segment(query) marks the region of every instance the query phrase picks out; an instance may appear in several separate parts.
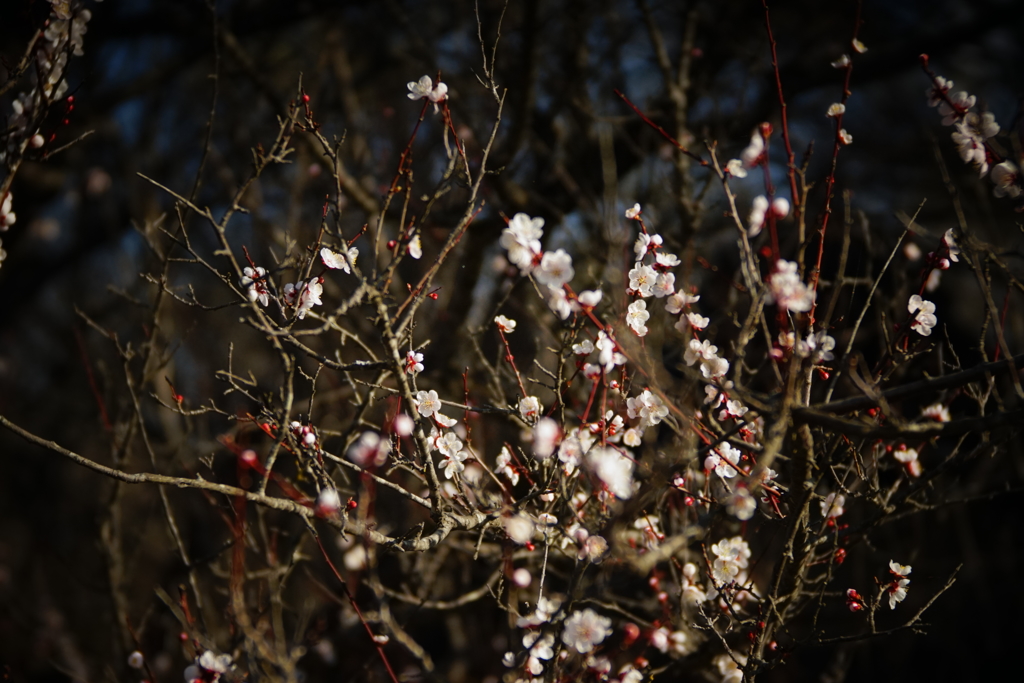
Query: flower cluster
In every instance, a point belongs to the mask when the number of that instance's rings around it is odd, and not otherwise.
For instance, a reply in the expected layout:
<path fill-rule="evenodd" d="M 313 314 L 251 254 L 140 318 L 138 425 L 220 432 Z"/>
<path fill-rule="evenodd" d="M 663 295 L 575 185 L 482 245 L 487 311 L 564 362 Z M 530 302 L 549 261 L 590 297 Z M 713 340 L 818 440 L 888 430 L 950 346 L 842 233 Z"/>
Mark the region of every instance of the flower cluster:
<path fill-rule="evenodd" d="M 766 303 L 775 303 L 782 310 L 797 312 L 808 312 L 815 302 L 816 292 L 804 283 L 797 272 L 798 266 L 795 262 L 780 260 L 776 264 L 775 271 L 769 276 L 769 289 L 766 299 Z"/>
<path fill-rule="evenodd" d="M 726 585 L 738 580 L 742 570 L 747 568 L 751 552 L 748 544 L 740 535 L 731 538 L 722 540 L 710 547 L 716 558 L 711 567 L 712 576 L 718 584 Z"/>
<path fill-rule="evenodd" d="M 352 268 L 355 264 L 359 253 L 357 247 L 348 247 L 341 253 L 337 253 L 324 246 L 319 253 L 325 266 L 332 269 L 339 269 L 346 273 L 352 274 Z"/>
<path fill-rule="evenodd" d="M 713 379 L 723 377 L 728 371 L 730 362 L 718 356 L 718 347 L 712 344 L 706 339 L 702 341 L 695 338 L 690 340 L 684 354 L 684 360 L 688 366 L 692 366 L 699 361 L 702 374 L 705 378 Z"/>
<path fill-rule="evenodd" d="M 269 298 L 270 294 L 267 287 L 266 270 L 261 267 L 245 267 L 243 270 L 243 277 L 241 281 L 241 286 L 245 288 L 249 301 L 254 302 L 258 302 L 265 307 L 269 305 Z"/>
<path fill-rule="evenodd" d="M 526 213 L 516 213 L 503 231 L 500 240 L 501 246 L 507 250 L 509 260 L 525 275 L 532 275 L 539 284 L 546 288 L 548 295 L 548 303 L 552 310 L 564 321 L 574 310 L 578 310 L 579 304 L 575 301 L 570 302 L 563 287 L 572 280 L 575 274 L 571 256 L 562 248 L 550 253 L 542 251 L 540 239 L 543 235 L 544 218 L 530 218 Z"/>
<path fill-rule="evenodd" d="M 227 654 L 215 655 L 211 650 L 207 650 L 197 657 L 194 663 L 185 669 L 184 676 L 186 683 L 216 683 L 222 675 L 226 674 L 234 668 L 233 658 Z"/>
<path fill-rule="evenodd" d="M 905 577 L 910 575 L 912 568 L 908 565 L 901 565 L 893 561 L 889 561 L 889 567 L 893 578 L 886 589 L 889 595 L 889 603 L 890 609 L 895 609 L 896 604 L 903 601 L 906 597 L 907 593 L 907 587 L 911 581 Z"/>
<path fill-rule="evenodd" d="M 1022 178 L 1017 165 L 1011 160 L 1001 158 L 990 141 L 1000 133 L 1000 127 L 996 121 L 993 113 L 972 111 L 977 98 L 963 90 L 952 94 L 953 82 L 940 76 L 932 76 L 932 84 L 926 91 L 929 106 L 938 108 L 938 112 L 942 117 L 942 125 L 956 127 L 951 137 L 962 160 L 978 169 L 979 176 L 983 177 L 991 171 L 990 178 L 994 185 L 993 192 L 996 197 L 1008 197 L 1014 199 L 1022 197 Z"/>
<path fill-rule="evenodd" d="M 649 389 L 645 389 L 639 396 L 627 398 L 627 413 L 630 419 L 641 418 L 637 428 L 641 433 L 649 426 L 658 424 L 669 414 L 669 408 L 660 397 L 652 393 Z"/>
<path fill-rule="evenodd" d="M 10 180 L 17 172 L 28 151 L 44 147 L 48 143 L 40 131 L 53 105 L 63 99 L 67 114 L 74 109 L 74 96 L 67 96 L 68 83 L 65 77 L 70 57 L 84 55 L 84 38 L 91 13 L 80 0 L 50 0 L 50 12 L 43 29 L 32 45 L 27 71 L 31 80 L 27 90 L 19 93 L 11 102 L 11 112 L 5 117 L 3 140 L 0 144 L 0 164 L 7 172 L 2 187 L 0 201 L 0 233 L 8 230 L 17 220 L 12 208 L 12 194 L 10 190 Z M 0 266 L 6 257 L 6 252 L 0 247 Z M 8 79 L 18 73 L 13 69 L 9 69 Z M 55 138 L 55 134 L 50 134 L 50 142 Z"/>
<path fill-rule="evenodd" d="M 562 640 L 564 644 L 582 654 L 590 653 L 595 646 L 604 641 L 611 633 L 611 619 L 598 614 L 590 608 L 574 612 L 566 619 L 562 635 Z"/>
<path fill-rule="evenodd" d="M 297 318 L 301 320 L 306 316 L 307 312 L 317 305 L 322 305 L 321 297 L 323 292 L 322 282 L 318 277 L 305 282 L 301 281 L 286 284 L 284 288 L 284 300 L 287 305 L 295 307 Z"/>

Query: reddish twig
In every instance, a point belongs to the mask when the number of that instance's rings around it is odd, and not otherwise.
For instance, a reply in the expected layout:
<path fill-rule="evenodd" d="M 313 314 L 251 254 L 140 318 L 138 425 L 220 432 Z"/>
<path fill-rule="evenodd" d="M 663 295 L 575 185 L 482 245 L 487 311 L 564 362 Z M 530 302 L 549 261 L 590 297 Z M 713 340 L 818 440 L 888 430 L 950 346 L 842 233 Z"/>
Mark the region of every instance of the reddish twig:
<path fill-rule="evenodd" d="M 710 166 L 709 162 L 687 149 L 659 125 L 655 123 L 649 118 L 618 89 L 614 89 L 615 94 L 628 106 L 649 126 L 654 129 L 684 154 L 697 162 L 702 166 Z"/>
<path fill-rule="evenodd" d="M 318 535 L 313 536 L 325 560 L 333 573 L 340 583 L 349 602 L 374 645 L 393 683 L 398 683 L 397 677 L 391 666 L 389 661 L 383 650 L 383 645 L 377 641 L 372 629 L 365 618 L 349 588 L 347 583 L 331 560 Z"/>
<path fill-rule="evenodd" d="M 787 167 L 791 193 L 791 197 L 795 220 L 799 223 L 800 217 L 800 208 L 801 204 L 797 188 L 796 175 L 795 156 L 792 147 L 789 133 L 787 107 L 782 86 L 777 54 L 777 45 L 771 28 L 769 8 L 766 0 L 761 0 L 765 13 L 765 24 L 770 46 L 772 61 L 781 113 L 782 132 L 783 140 L 787 155 Z"/>
<path fill-rule="evenodd" d="M 87 377 L 88 383 L 99 408 L 101 421 L 105 429 L 108 433 L 112 431 L 112 425 L 101 393 L 92 370 L 88 354 L 81 333 L 77 327 L 73 327 L 73 331 L 77 345 L 78 345 L 82 361 Z"/>
<path fill-rule="evenodd" d="M 840 102 L 841 106 L 839 112 L 835 117 L 835 133 L 830 170 L 826 179 L 825 196 L 825 203 L 819 231 L 818 247 L 815 265 L 811 272 L 809 283 L 813 291 L 817 291 L 823 254 L 825 234 L 831 213 L 831 202 L 833 195 L 839 150 L 843 146 L 842 135 L 842 126 L 846 103 L 851 95 L 850 84 L 853 67 L 853 63 L 850 59 L 845 67 L 843 88 Z M 857 45 L 859 28 L 861 23 L 862 1 L 858 0 L 856 7 L 856 13 L 853 32 L 851 39 L 851 45 Z M 817 297 L 813 300 L 809 316 L 809 329 L 814 326 Z M 794 202 L 794 207 L 799 205 Z"/>

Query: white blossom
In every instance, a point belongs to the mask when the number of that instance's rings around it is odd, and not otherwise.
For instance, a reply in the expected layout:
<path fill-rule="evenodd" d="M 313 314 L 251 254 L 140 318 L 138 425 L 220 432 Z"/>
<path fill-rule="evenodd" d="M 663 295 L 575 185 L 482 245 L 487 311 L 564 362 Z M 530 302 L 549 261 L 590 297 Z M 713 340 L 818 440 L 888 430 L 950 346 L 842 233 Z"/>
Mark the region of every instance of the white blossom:
<path fill-rule="evenodd" d="M 836 118 L 840 116 L 845 113 L 846 109 L 845 104 L 841 103 L 834 103 L 829 106 L 827 113 L 827 117 L 832 118 Z"/>
<path fill-rule="evenodd" d="M 669 637 L 670 643 L 670 650 L 678 656 L 685 656 L 692 653 L 696 650 L 697 644 L 693 642 L 687 633 L 680 630 L 672 632 Z"/>
<path fill-rule="evenodd" d="M 951 418 L 947 407 L 939 403 L 934 403 L 922 409 L 922 416 L 938 422 L 949 422 Z"/>
<path fill-rule="evenodd" d="M 961 251 L 957 243 L 953 229 L 954 228 L 950 228 L 944 233 L 943 242 L 947 248 L 950 260 L 954 262 L 958 262 Z"/>
<path fill-rule="evenodd" d="M 405 437 L 409 436 L 413 433 L 415 423 L 406 413 L 399 413 L 395 418 L 393 424 L 394 432 L 400 436 Z"/>
<path fill-rule="evenodd" d="M 918 459 L 918 451 L 915 449 L 904 446 L 894 451 L 893 455 L 895 459 L 903 463 L 909 463 Z"/>
<path fill-rule="evenodd" d="M 896 460 L 904 464 L 909 474 L 914 477 L 919 477 L 924 470 L 918 457 L 918 451 L 903 445 L 892 453 Z"/>
<path fill-rule="evenodd" d="M 953 81 L 939 76 L 932 85 L 926 91 L 929 106 L 935 107 L 943 102 L 943 98 L 953 86 Z"/>
<path fill-rule="evenodd" d="M 752 555 L 748 544 L 741 536 L 736 536 L 728 539 L 723 539 L 711 547 L 712 552 L 720 559 L 727 561 L 736 562 L 742 569 L 748 566 L 747 560 Z"/>
<path fill-rule="evenodd" d="M 702 376 L 709 379 L 724 376 L 730 367 L 728 361 L 717 356 L 718 348 L 706 339 L 702 341 L 691 339 L 684 353 L 684 360 L 689 367 L 700 360 Z"/>
<path fill-rule="evenodd" d="M 969 124 L 966 119 L 956 124 L 956 131 L 951 134 L 952 139 L 962 160 L 966 163 L 972 164 L 979 169 L 979 175 L 984 176 L 988 170 L 987 156 L 983 138 Z"/>
<path fill-rule="evenodd" d="M 650 426 L 658 424 L 668 415 L 669 409 L 662 399 L 647 388 L 639 396 L 627 398 L 627 414 L 631 419 L 640 418 L 639 430 L 643 430 Z"/>
<path fill-rule="evenodd" d="M 682 316 L 675 327 L 680 331 L 684 332 L 686 327 L 690 326 L 695 329 L 702 330 L 706 328 L 710 322 L 710 319 L 694 312 L 689 312 Z"/>
<path fill-rule="evenodd" d="M 516 321 L 503 315 L 500 315 L 494 318 L 494 322 L 503 333 L 508 334 L 513 333 L 517 325 Z"/>
<path fill-rule="evenodd" d="M 577 300 L 581 306 L 592 308 L 598 305 L 602 299 L 603 295 L 602 290 L 584 290 L 577 295 Z"/>
<path fill-rule="evenodd" d="M 675 289 L 675 274 L 668 272 L 663 272 L 658 274 L 654 284 L 651 288 L 651 294 L 657 298 L 663 298 L 672 294 Z M 658 257 L 663 256 L 659 252 Z"/>
<path fill-rule="evenodd" d="M 346 273 L 352 273 L 351 268 L 356 262 L 359 253 L 356 247 L 347 248 L 344 253 L 337 253 L 326 247 L 320 250 L 320 256 L 325 266 L 332 269 L 339 269 Z"/>
<path fill-rule="evenodd" d="M 559 438 L 561 434 L 561 431 L 557 421 L 548 417 L 544 417 L 539 420 L 533 431 L 533 450 L 535 457 L 541 460 L 545 460 L 553 454 Z"/>
<path fill-rule="evenodd" d="M 752 200 L 751 210 L 748 218 L 749 232 L 749 236 L 754 237 L 758 235 L 762 229 L 764 224 L 767 211 L 769 207 L 769 202 L 763 195 L 759 195 Z"/>
<path fill-rule="evenodd" d="M 563 470 L 567 476 L 571 475 L 579 465 L 584 451 L 585 450 L 579 437 L 580 431 L 576 428 L 560 443 L 558 451 L 558 458 L 563 464 Z"/>
<path fill-rule="evenodd" d="M 405 370 L 407 374 L 414 375 L 424 370 L 423 359 L 423 354 L 415 351 L 410 351 L 406 353 L 405 366 Z"/>
<path fill-rule="evenodd" d="M 835 346 L 835 339 L 823 331 L 819 331 L 801 340 L 797 345 L 797 353 L 803 357 L 811 356 L 813 362 L 829 361 L 834 360 L 834 354 L 831 353 Z"/>
<path fill-rule="evenodd" d="M 269 291 L 266 284 L 266 270 L 261 267 L 256 267 L 255 270 L 251 267 L 245 267 L 243 270 L 243 277 L 241 280 L 241 285 L 247 288 L 247 298 L 252 302 L 259 301 L 265 308 L 269 303 Z"/>
<path fill-rule="evenodd" d="M 756 501 L 745 486 L 738 486 L 733 493 L 727 500 L 726 504 L 728 512 L 741 521 L 746 521 L 752 518 L 756 509 Z"/>
<path fill-rule="evenodd" d="M 422 247 L 422 242 L 420 236 L 417 234 L 410 239 L 406 247 L 408 255 L 417 260 L 421 259 L 423 254 Z"/>
<path fill-rule="evenodd" d="M 903 601 L 906 597 L 907 593 L 907 587 L 910 583 L 910 579 L 898 579 L 890 584 L 888 591 L 889 593 L 889 605 L 891 610 L 895 609 L 896 604 Z"/>
<path fill-rule="evenodd" d="M 564 644 L 582 654 L 589 653 L 597 645 L 606 639 L 611 633 L 611 620 L 598 614 L 590 608 L 575 612 L 566 619 L 562 636 L 562 640 Z"/>
<path fill-rule="evenodd" d="M 529 617 L 520 617 L 517 621 L 516 625 L 520 628 L 532 628 L 550 622 L 551 618 L 556 614 L 561 606 L 561 601 L 554 599 L 543 597 L 539 599 L 534 612 Z"/>
<path fill-rule="evenodd" d="M 450 428 L 454 427 L 458 422 L 455 418 L 450 418 L 438 411 L 434 413 L 433 418 L 441 427 Z"/>
<path fill-rule="evenodd" d="M 464 461 L 467 457 L 466 451 L 459 451 L 448 456 L 438 464 L 438 468 L 443 467 L 445 472 L 446 479 L 452 479 L 454 475 L 462 473 L 465 469 Z"/>
<path fill-rule="evenodd" d="M 424 417 L 430 417 L 441 409 L 441 404 L 436 390 L 430 390 L 428 391 L 418 391 L 415 397 L 417 411 Z"/>
<path fill-rule="evenodd" d="M 747 170 L 745 169 L 741 160 L 737 158 L 738 159 L 732 159 L 726 164 L 725 171 L 730 175 L 737 178 L 745 178 L 747 175 Z"/>
<path fill-rule="evenodd" d="M 783 197 L 779 197 L 774 199 L 771 205 L 771 210 L 775 217 L 780 220 L 785 218 L 788 216 L 790 209 L 790 204 L 789 200 Z"/>
<path fill-rule="evenodd" d="M 825 497 L 820 503 L 821 513 L 825 518 L 838 518 L 844 513 L 845 497 L 843 494 L 832 492 Z"/>
<path fill-rule="evenodd" d="M 541 411 L 541 405 L 538 397 L 531 396 L 520 398 L 518 405 L 518 409 L 520 414 L 524 421 L 533 424 L 538 418 Z"/>
<path fill-rule="evenodd" d="M 324 488 L 318 496 L 315 505 L 315 511 L 321 517 L 329 517 L 337 513 L 341 508 L 341 500 L 337 490 L 334 488 Z"/>
<path fill-rule="evenodd" d="M 941 124 L 947 126 L 952 125 L 957 122 L 960 118 L 966 115 L 967 110 L 974 106 L 976 98 L 964 91 L 961 91 L 944 99 L 940 97 L 938 104 L 938 114 L 944 117 Z M 947 84 L 952 87 L 952 80 Z"/>
<path fill-rule="evenodd" d="M 667 653 L 669 645 L 670 631 L 664 627 L 660 627 L 651 632 L 648 638 L 651 645 L 653 647 L 662 653 Z"/>
<path fill-rule="evenodd" d="M 599 535 L 588 535 L 581 543 L 577 555 L 578 560 L 585 560 L 595 564 L 601 563 L 605 558 L 609 551 L 609 546 L 607 540 L 603 537 Z"/>
<path fill-rule="evenodd" d="M 314 306 L 322 304 L 321 297 L 323 289 L 322 285 L 318 279 L 312 279 L 308 283 L 301 281 L 293 284 L 291 283 L 285 285 L 284 292 L 285 302 L 296 305 L 297 315 L 297 319 L 303 319 L 308 311 Z"/>
<path fill-rule="evenodd" d="M 627 499 L 631 497 L 633 492 L 633 476 L 634 464 L 633 460 L 623 455 L 616 448 L 595 446 L 590 449 L 586 456 L 588 466 L 591 470 L 614 495 L 621 499 Z"/>
<path fill-rule="evenodd" d="M 912 572 L 912 567 L 909 565 L 902 565 L 891 560 L 889 561 L 890 572 L 897 576 L 904 577 L 909 576 Z"/>
<path fill-rule="evenodd" d="M 555 314 L 562 320 L 567 319 L 573 310 L 572 304 L 568 299 L 566 294 L 562 287 L 548 287 L 548 291 L 550 296 L 548 303 Z"/>
<path fill-rule="evenodd" d="M 459 453 L 463 450 L 463 443 L 454 432 L 449 431 L 437 436 L 434 440 L 434 445 L 441 454 L 447 458 L 457 457 Z"/>
<path fill-rule="evenodd" d="M 663 242 L 662 236 L 656 234 L 652 235 L 645 233 L 640 233 L 634 245 L 634 250 L 637 262 L 642 261 L 650 248 L 659 247 Z"/>
<path fill-rule="evenodd" d="M 556 251 L 544 253 L 539 266 L 534 273 L 537 281 L 551 288 L 559 288 L 573 278 L 574 274 L 571 256 L 562 249 Z"/>
<path fill-rule="evenodd" d="M 524 213 L 518 213 L 513 216 L 508 225 L 502 232 L 499 244 L 508 251 L 509 261 L 516 265 L 522 272 L 527 273 L 532 271 L 534 258 L 541 253 L 541 246 L 540 239 L 543 234 L 544 218 L 532 218 Z"/>
<path fill-rule="evenodd" d="M 656 265 L 662 268 L 672 268 L 678 266 L 681 262 L 678 255 L 662 251 L 660 251 L 655 254 L 655 261 Z"/>
<path fill-rule="evenodd" d="M 709 384 L 710 385 L 705 385 L 704 389 L 706 396 L 704 403 L 707 404 L 711 404 L 711 410 L 719 407 L 725 398 L 725 394 L 721 392 L 714 386 Z"/>
<path fill-rule="evenodd" d="M 674 315 L 681 312 L 683 308 L 699 301 L 700 295 L 690 295 L 680 290 L 668 297 L 665 304 L 667 312 Z"/>
<path fill-rule="evenodd" d="M 435 105 L 435 114 L 438 110 L 438 104 L 447 98 L 448 86 L 442 82 L 438 82 L 435 86 L 432 80 L 428 75 L 424 75 L 417 81 L 408 82 L 407 87 L 410 92 L 406 95 L 412 100 L 423 99 L 427 99 Z"/>
<path fill-rule="evenodd" d="M 714 663 L 722 677 L 721 683 L 741 683 L 743 680 L 743 671 L 741 667 L 746 664 L 746 656 L 735 652 L 731 657 L 729 654 L 721 654 L 715 657 Z M 736 661 L 732 658 L 735 657 Z"/>
<path fill-rule="evenodd" d="M 908 312 L 915 315 L 911 328 L 923 336 L 930 336 L 932 329 L 937 323 L 937 319 L 934 314 L 935 310 L 935 304 L 922 299 L 919 295 L 915 294 L 910 297 L 908 304 Z"/>
<path fill-rule="evenodd" d="M 592 341 L 588 339 L 585 339 L 581 342 L 573 344 L 572 349 L 574 354 L 584 356 L 588 355 L 594 351 L 594 345 Z"/>
<path fill-rule="evenodd" d="M 625 664 L 619 671 L 619 683 L 642 683 L 644 679 L 643 673 L 635 668 L 632 664 Z"/>
<path fill-rule="evenodd" d="M 504 524 L 506 532 L 511 539 L 518 544 L 523 545 L 530 542 L 534 536 L 535 528 L 534 522 L 525 513 L 520 513 L 506 518 Z"/>
<path fill-rule="evenodd" d="M 626 360 L 625 356 L 616 350 L 616 344 L 613 337 L 607 332 L 602 330 L 598 334 L 598 338 L 595 346 L 599 353 L 598 362 L 603 368 L 605 372 L 610 372 L 615 366 L 625 364 Z"/>
<path fill-rule="evenodd" d="M 543 665 L 539 662 L 549 660 L 554 656 L 554 645 L 555 639 L 554 634 L 550 633 L 542 636 L 539 631 L 530 631 L 523 635 L 523 646 L 529 649 L 527 668 L 533 675 L 540 675 L 543 671 Z"/>
<path fill-rule="evenodd" d="M 389 441 L 381 438 L 376 431 L 364 431 L 352 445 L 346 454 L 347 459 L 363 468 L 372 465 L 379 467 L 383 465 L 391 450 L 391 445 Z"/>
<path fill-rule="evenodd" d="M 208 672 L 219 674 L 225 674 L 230 670 L 233 664 L 232 657 L 227 654 L 215 655 L 211 650 L 206 650 L 199 658 L 197 663 L 200 667 Z"/>
<path fill-rule="evenodd" d="M 742 570 L 748 566 L 748 560 L 751 554 L 749 545 L 739 536 L 728 539 L 724 539 L 713 545 L 711 549 L 716 556 L 711 568 L 713 579 L 720 584 L 728 584 L 736 580 Z"/>
<path fill-rule="evenodd" d="M 840 69 L 847 67 L 851 61 L 849 55 L 843 54 L 840 58 L 830 63 L 833 68 Z"/>
<path fill-rule="evenodd" d="M 628 325 L 638 336 L 642 337 L 646 335 L 648 330 L 645 324 L 650 317 L 650 313 L 647 310 L 647 304 L 642 298 L 629 305 L 626 320 Z"/>
<path fill-rule="evenodd" d="M 0 232 L 8 231 L 9 227 L 16 223 L 16 214 L 12 211 L 13 193 L 7 192 L 0 204 Z"/>
<path fill-rule="evenodd" d="M 657 280 L 657 272 L 652 268 L 639 262 L 628 273 L 629 279 L 629 288 L 644 298 L 652 296 L 652 288 Z"/>
<path fill-rule="evenodd" d="M 512 455 L 507 446 L 503 446 L 501 451 L 497 457 L 496 462 L 496 470 L 506 476 L 514 487 L 519 481 L 519 474 L 511 465 L 512 459 Z"/>
<path fill-rule="evenodd" d="M 757 165 L 765 148 L 764 141 L 760 127 L 754 129 L 749 144 L 741 153 L 740 158 L 746 167 L 751 168 Z"/>
<path fill-rule="evenodd" d="M 1005 197 L 1015 198 L 1021 195 L 1020 175 L 1016 166 L 1010 161 L 1004 161 L 994 166 L 991 170 L 991 178 L 995 186 L 993 192 L 996 197 Z"/>
<path fill-rule="evenodd" d="M 718 446 L 705 458 L 704 467 L 706 471 L 713 471 L 720 477 L 724 479 L 735 477 L 738 472 L 738 464 L 742 453 L 726 442 L 724 442 Z"/>
<path fill-rule="evenodd" d="M 635 203 L 633 206 L 625 211 L 625 217 L 628 219 L 633 220 L 637 218 L 640 214 L 642 210 L 639 203 Z"/>
<path fill-rule="evenodd" d="M 736 418 L 741 417 L 747 413 L 749 409 L 738 400 L 730 399 L 726 401 L 726 408 L 721 412 L 729 417 Z"/>

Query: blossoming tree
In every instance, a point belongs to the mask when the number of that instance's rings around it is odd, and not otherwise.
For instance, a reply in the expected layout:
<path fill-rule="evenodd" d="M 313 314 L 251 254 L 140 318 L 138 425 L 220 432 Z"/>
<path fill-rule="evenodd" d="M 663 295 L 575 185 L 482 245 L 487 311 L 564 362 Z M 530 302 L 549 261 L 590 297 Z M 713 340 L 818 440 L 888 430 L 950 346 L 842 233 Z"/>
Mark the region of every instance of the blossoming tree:
<path fill-rule="evenodd" d="M 142 338 L 81 312 L 95 339 L 82 345 L 85 364 L 105 353 L 119 370 L 117 387 L 90 385 L 106 429 L 102 437 L 54 438 L 4 414 L 0 422 L 31 458 L 59 455 L 113 483 L 101 536 L 122 660 L 148 681 L 301 680 L 315 669 L 392 682 L 434 675 L 496 681 L 746 680 L 762 678 L 805 650 L 922 629 L 927 611 L 954 585 L 958 562 L 927 566 L 925 550 L 891 542 L 886 525 L 939 509 L 978 456 L 1003 451 L 1020 419 L 1019 321 L 1020 278 L 998 248 L 980 239 L 965 219 L 931 237 L 915 213 L 873 256 L 870 231 L 856 237 L 855 198 L 839 194 L 839 170 L 856 131 L 850 77 L 869 49 L 861 40 L 859 10 L 844 53 L 828 55 L 842 96 L 817 111 L 829 127 L 823 170 L 797 161 L 768 5 L 763 14 L 778 108 L 754 128 L 699 140 L 687 124 L 698 16 L 690 15 L 673 64 L 655 13 L 643 3 L 641 14 L 668 96 L 660 113 L 616 90 L 616 112 L 671 166 L 652 202 L 617 185 L 612 133 L 597 133 L 605 191 L 590 214 L 547 210 L 516 178 L 516 149 L 507 146 L 529 114 L 503 83 L 499 55 L 504 17 L 478 9 L 473 26 L 481 52 L 473 73 L 411 73 L 394 82 L 391 112 L 404 140 L 368 183 L 351 176 L 348 137 L 332 130 L 303 77 L 223 194 L 200 193 L 211 136 L 191 187 L 145 176 L 168 212 L 140 230 L 149 253 L 142 297 L 125 299 L 142 312 Z M 38 136 L 48 111 L 75 104 L 62 75 L 66 60 L 80 52 L 89 11 L 78 1 L 53 3 L 47 26 L 29 47 L 28 89 L 10 102 L 0 228 L 18 227 L 11 187 L 23 161 L 52 142 Z M 946 144 L 1007 210 L 1024 207 L 1018 157 L 993 113 L 937 73 L 922 54 L 921 88 L 952 134 Z M 167 563 L 180 585 L 155 579 L 136 604 L 128 599 L 126 522 L 134 490 L 145 490 L 174 555 Z M 948 271 L 972 272 L 984 313 L 971 362 L 946 328 L 953 312 L 935 294 Z M 289 231 L 254 209 L 253 196 L 290 186 L 301 225 Z M 477 673 L 440 661 L 435 613 Z M 217 30 L 216 45 L 240 51 L 232 34 Z"/>

